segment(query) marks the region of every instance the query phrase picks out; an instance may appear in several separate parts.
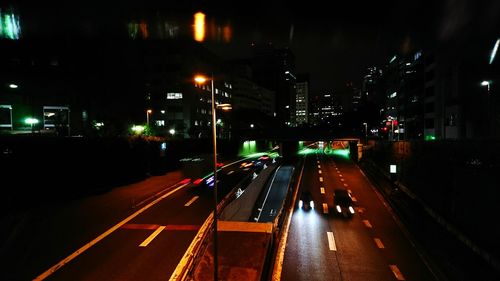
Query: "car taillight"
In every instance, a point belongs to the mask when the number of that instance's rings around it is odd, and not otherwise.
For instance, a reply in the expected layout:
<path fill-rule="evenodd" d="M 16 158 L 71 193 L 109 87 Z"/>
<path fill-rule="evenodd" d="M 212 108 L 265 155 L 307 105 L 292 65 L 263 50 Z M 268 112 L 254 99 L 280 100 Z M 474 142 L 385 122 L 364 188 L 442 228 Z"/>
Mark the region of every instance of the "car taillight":
<path fill-rule="evenodd" d="M 196 179 L 193 183 L 195 184 L 193 185 L 198 185 L 204 180 L 202 179 Z"/>

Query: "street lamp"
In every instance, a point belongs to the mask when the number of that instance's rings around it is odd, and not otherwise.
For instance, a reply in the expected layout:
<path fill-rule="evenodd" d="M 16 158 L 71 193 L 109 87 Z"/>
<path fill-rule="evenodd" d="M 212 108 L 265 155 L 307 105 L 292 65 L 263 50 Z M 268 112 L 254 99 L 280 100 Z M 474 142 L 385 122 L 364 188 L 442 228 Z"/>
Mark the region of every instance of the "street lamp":
<path fill-rule="evenodd" d="M 149 108 L 146 112 L 147 122 L 148 127 L 150 122 L 149 121 L 149 117 L 152 112 L 151 108 L 150 110 Z"/>
<path fill-rule="evenodd" d="M 365 145 L 367 145 L 367 123 L 366 122 L 362 124 L 365 126 Z"/>
<path fill-rule="evenodd" d="M 214 281 L 218 281 L 218 262 L 217 227 L 217 208 L 218 204 L 217 195 L 217 163 L 216 126 L 216 106 L 215 101 L 214 80 L 213 73 L 210 78 L 200 75 L 195 76 L 194 79 L 196 83 L 202 84 L 206 83 L 207 79 L 211 81 L 211 94 L 212 126 L 213 150 L 213 170 L 214 176 L 213 183 L 214 181 L 213 191 L 213 195 L 214 199 L 213 204 L 213 241 L 214 249 L 213 247 L 214 255 Z"/>
<path fill-rule="evenodd" d="M 491 82 L 486 80 L 485 80 L 481 82 L 481 86 L 486 86 L 487 88 L 487 92 L 489 96 L 490 93 L 490 86 Z"/>

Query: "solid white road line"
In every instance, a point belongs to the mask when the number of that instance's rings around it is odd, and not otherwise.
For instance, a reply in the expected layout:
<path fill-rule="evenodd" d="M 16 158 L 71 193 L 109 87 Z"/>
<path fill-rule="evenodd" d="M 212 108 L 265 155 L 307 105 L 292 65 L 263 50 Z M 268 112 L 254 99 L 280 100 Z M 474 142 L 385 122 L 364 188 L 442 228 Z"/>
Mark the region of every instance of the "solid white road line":
<path fill-rule="evenodd" d="M 328 214 L 329 212 L 328 207 L 329 206 L 325 203 L 322 204 L 323 208 L 323 212 L 324 214 Z"/>
<path fill-rule="evenodd" d="M 43 280 L 48 277 L 60 268 L 87 250 L 91 247 L 96 244 L 119 228 L 145 211 L 155 204 L 181 189 L 188 185 L 184 184 L 176 188 L 156 199 L 150 203 L 140 209 L 125 219 L 103 233 L 93 240 L 89 242 L 55 265 L 40 275 L 33 280 L 35 281 Z"/>
<path fill-rule="evenodd" d="M 400 271 L 396 265 L 389 265 L 391 270 L 395 276 L 397 280 L 404 281 L 402 280 L 406 280 L 405 279 L 403 275 Z"/>
<path fill-rule="evenodd" d="M 371 223 L 367 220 L 363 220 L 364 225 L 368 228 L 372 228 L 372 227 Z"/>
<path fill-rule="evenodd" d="M 385 248 L 382 242 L 379 238 L 374 238 L 374 240 L 376 244 L 379 249 L 383 249 Z"/>
<path fill-rule="evenodd" d="M 188 207 L 189 206 L 199 198 L 199 196 L 194 196 L 191 200 L 187 202 L 184 206 Z"/>
<path fill-rule="evenodd" d="M 320 190 L 321 194 L 325 194 L 325 190 L 324 187 L 321 187 Z"/>
<path fill-rule="evenodd" d="M 148 246 L 148 245 L 161 231 L 165 229 L 166 226 L 160 226 L 160 227 L 156 229 L 153 233 L 140 244 L 139 247 L 144 247 Z"/>
<path fill-rule="evenodd" d="M 332 251 L 337 251 L 337 250 L 334 237 L 333 232 L 327 232 L 327 233 L 329 248 Z"/>

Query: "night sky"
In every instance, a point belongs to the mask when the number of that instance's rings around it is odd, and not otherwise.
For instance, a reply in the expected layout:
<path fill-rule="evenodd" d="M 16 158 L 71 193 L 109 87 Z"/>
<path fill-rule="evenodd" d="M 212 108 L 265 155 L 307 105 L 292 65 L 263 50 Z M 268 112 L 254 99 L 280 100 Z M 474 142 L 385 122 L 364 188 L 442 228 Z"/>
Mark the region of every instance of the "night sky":
<path fill-rule="evenodd" d="M 129 18 L 151 18 L 160 14 L 183 19 L 188 29 L 194 12 L 203 11 L 207 16 L 207 21 L 213 20 L 222 24 L 231 24 L 233 31 L 232 42 L 206 42 L 207 46 L 223 58 L 243 58 L 251 55 L 251 44 L 262 45 L 271 44 L 279 48 L 288 46 L 295 53 L 297 73 L 310 73 L 312 94 L 327 92 L 347 96 L 346 82 L 351 81 L 359 87 L 366 67 L 385 65 L 395 53 L 411 54 L 423 48 L 432 48 L 447 44 L 459 49 L 491 48 L 500 34 L 500 1 L 491 0 L 477 1 L 470 0 L 416 1 L 330 1 L 327 8 L 326 2 L 314 0 L 297 2 L 273 1 L 144 1 L 120 1 L 116 4 L 100 1 L 87 1 L 56 4 L 52 2 L 39 4 L 23 4 L 22 9 L 29 25 L 30 18 L 37 18 L 49 23 L 52 28 L 43 28 L 38 24 L 31 23 L 27 30 L 43 32 L 65 29 L 73 23 L 100 22 L 104 30 L 123 27 Z"/>

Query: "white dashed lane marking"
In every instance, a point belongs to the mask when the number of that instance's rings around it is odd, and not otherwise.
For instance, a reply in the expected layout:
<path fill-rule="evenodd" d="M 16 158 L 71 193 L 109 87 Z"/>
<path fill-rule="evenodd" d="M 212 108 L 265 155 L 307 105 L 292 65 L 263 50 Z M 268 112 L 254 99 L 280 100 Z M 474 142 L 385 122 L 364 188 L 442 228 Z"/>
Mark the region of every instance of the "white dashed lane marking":
<path fill-rule="evenodd" d="M 334 237 L 333 232 L 327 232 L 327 233 L 329 248 L 332 251 L 337 251 L 337 250 Z"/>

